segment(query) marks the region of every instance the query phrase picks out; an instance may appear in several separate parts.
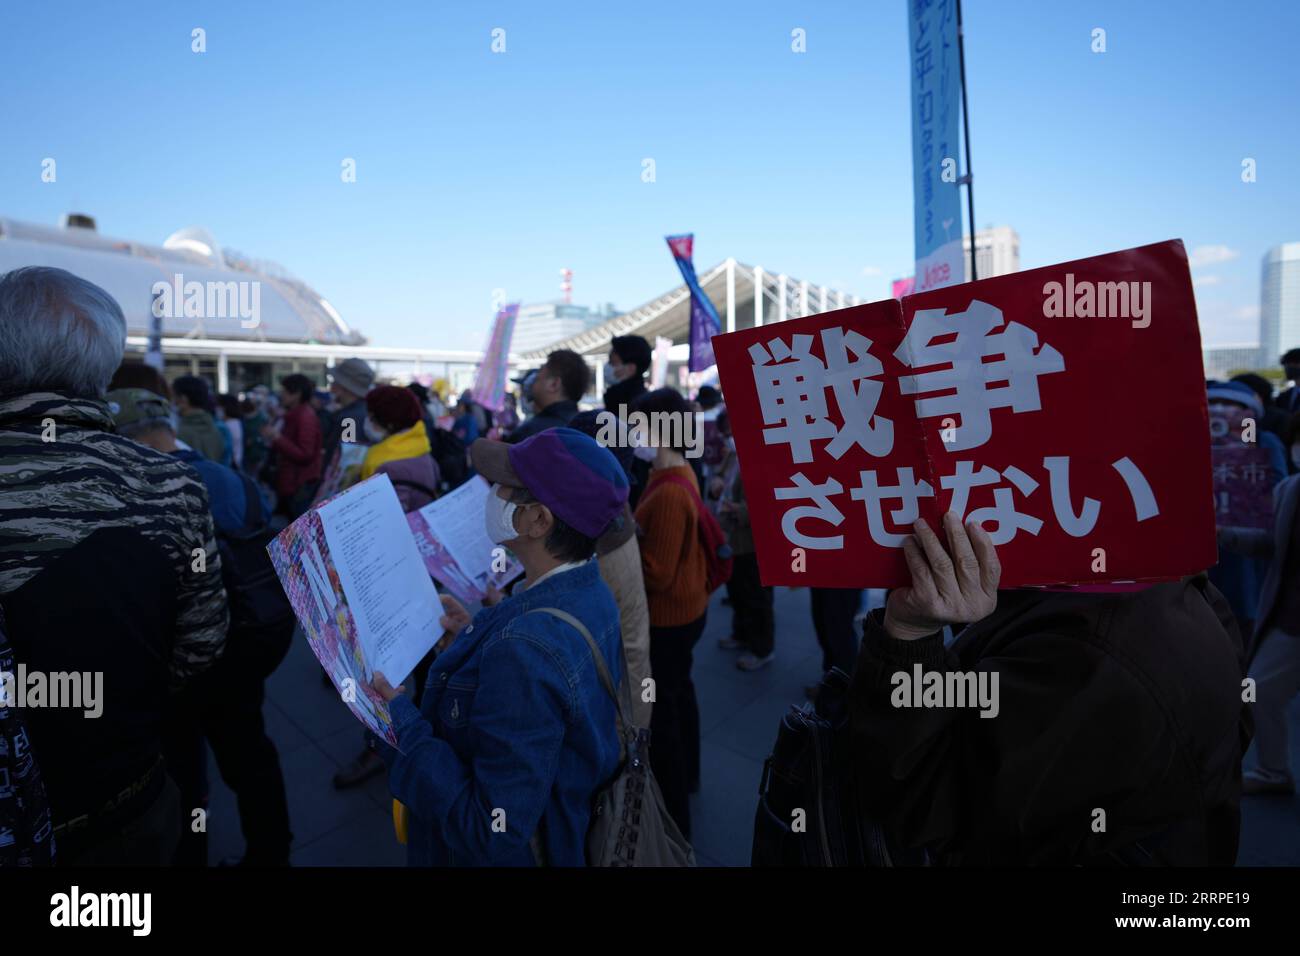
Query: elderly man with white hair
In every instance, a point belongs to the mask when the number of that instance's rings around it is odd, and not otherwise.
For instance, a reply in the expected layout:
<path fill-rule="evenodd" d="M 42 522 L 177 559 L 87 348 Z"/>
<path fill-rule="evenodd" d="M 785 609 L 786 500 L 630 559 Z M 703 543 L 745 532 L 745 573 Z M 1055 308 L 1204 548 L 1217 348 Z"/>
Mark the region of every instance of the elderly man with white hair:
<path fill-rule="evenodd" d="M 125 349 L 125 321 L 120 307 L 104 290 L 64 270 L 31 266 L 0 275 L 0 598 L 19 671 L 70 687 L 101 681 L 100 715 L 79 707 L 28 706 L 23 713 L 47 789 L 58 857 L 64 864 L 170 864 L 182 828 L 194 808 L 184 808 L 161 760 L 161 736 L 170 695 L 216 659 L 224 647 L 228 616 L 207 493 L 196 472 L 174 458 L 118 435 L 103 395 Z"/>

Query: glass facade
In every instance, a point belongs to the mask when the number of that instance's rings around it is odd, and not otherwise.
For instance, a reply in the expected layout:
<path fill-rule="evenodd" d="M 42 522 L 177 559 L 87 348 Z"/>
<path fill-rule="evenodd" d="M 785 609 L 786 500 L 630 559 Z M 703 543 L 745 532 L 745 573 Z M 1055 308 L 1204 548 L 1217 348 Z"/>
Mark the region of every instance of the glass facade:
<path fill-rule="evenodd" d="M 1281 354 L 1290 349 L 1300 347 L 1300 242 L 1279 245 L 1269 250 L 1263 259 L 1261 281 L 1260 334 L 1264 360 L 1270 364 L 1276 363 Z"/>

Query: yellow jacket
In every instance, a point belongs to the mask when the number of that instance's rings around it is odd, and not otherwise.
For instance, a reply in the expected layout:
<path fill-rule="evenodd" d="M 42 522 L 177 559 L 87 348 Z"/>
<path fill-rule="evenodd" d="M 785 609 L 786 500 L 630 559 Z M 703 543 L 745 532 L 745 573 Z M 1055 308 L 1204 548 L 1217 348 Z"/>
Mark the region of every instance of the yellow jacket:
<path fill-rule="evenodd" d="M 369 448 L 362 465 L 361 479 L 365 480 L 375 474 L 379 467 L 390 462 L 430 455 L 431 449 L 423 421 L 417 421 L 410 429 L 390 435 Z"/>

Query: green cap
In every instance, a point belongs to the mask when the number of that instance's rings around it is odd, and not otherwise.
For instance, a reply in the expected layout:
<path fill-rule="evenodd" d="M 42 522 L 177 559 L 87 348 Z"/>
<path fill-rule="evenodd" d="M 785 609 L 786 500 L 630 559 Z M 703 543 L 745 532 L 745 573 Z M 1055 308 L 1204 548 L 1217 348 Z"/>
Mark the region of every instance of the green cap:
<path fill-rule="evenodd" d="M 153 420 L 160 420 L 170 424 L 171 407 L 166 399 L 145 389 L 137 388 L 115 389 L 107 393 L 106 400 L 115 423 L 120 428 Z"/>

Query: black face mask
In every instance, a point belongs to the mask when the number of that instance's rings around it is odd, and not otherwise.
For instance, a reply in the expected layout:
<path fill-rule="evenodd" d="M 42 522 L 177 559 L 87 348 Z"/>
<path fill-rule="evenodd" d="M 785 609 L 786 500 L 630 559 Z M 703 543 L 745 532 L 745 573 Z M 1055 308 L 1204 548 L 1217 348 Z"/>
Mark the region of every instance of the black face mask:
<path fill-rule="evenodd" d="M 1285 378 L 1291 381 L 1300 381 L 1300 365 L 1288 365 L 1283 366 Z"/>

